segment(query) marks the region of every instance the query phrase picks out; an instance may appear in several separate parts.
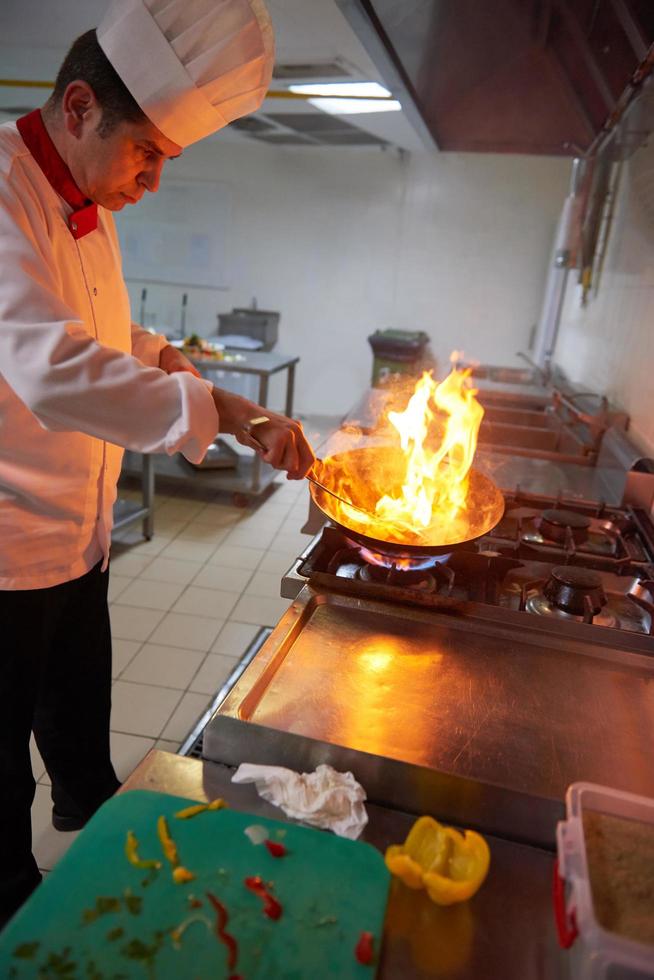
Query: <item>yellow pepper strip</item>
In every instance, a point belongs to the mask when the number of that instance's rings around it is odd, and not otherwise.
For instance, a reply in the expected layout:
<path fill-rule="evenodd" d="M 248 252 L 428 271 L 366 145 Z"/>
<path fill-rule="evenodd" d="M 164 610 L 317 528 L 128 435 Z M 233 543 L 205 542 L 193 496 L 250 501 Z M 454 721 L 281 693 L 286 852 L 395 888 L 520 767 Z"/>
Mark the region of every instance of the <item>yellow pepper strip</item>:
<path fill-rule="evenodd" d="M 173 869 L 172 875 L 174 882 L 178 884 L 183 884 L 194 880 L 196 876 L 191 871 L 180 865 Z"/>
<path fill-rule="evenodd" d="M 225 802 L 222 798 L 218 798 L 206 804 L 198 804 L 190 806 L 175 813 L 175 817 L 178 819 L 187 819 L 206 811 L 218 810 L 227 806 Z"/>
<path fill-rule="evenodd" d="M 175 818 L 180 819 L 187 819 L 207 810 L 208 808 L 208 804 L 198 804 L 190 806 L 179 811 L 174 814 Z"/>
<path fill-rule="evenodd" d="M 165 816 L 161 815 L 158 819 L 157 824 L 157 833 L 165 856 L 170 863 L 175 867 L 179 864 L 179 858 L 176 844 L 170 835 L 167 823 Z"/>
<path fill-rule="evenodd" d="M 138 854 L 138 841 L 131 829 L 127 834 L 125 845 L 125 853 L 128 860 L 131 864 L 140 869 L 161 868 L 161 862 L 153 859 L 141 859 Z"/>
<path fill-rule="evenodd" d="M 417 820 L 411 829 L 403 845 L 391 845 L 386 852 L 385 859 L 387 867 L 409 887 L 414 889 L 425 888 L 432 901 L 440 905 L 449 905 L 467 900 L 477 892 L 487 875 L 490 861 L 490 853 L 486 840 L 474 831 L 466 830 L 463 834 L 453 828 L 443 826 L 431 817 L 423 816 Z"/>

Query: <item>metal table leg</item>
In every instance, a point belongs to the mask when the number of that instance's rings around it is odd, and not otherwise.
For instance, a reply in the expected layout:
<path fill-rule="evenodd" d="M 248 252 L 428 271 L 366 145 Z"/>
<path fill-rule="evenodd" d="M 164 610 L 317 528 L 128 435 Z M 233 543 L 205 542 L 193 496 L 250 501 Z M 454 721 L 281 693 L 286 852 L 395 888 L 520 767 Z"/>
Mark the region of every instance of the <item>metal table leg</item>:
<path fill-rule="evenodd" d="M 142 459 L 142 502 L 146 512 L 143 521 L 143 534 L 147 541 L 153 537 L 154 531 L 154 505 L 155 479 L 154 462 L 151 454 L 143 454 Z"/>
<path fill-rule="evenodd" d="M 261 486 L 261 474 L 262 460 L 258 453 L 257 453 L 253 462 L 252 473 L 252 492 L 258 493 Z M 260 373 L 259 378 L 259 404 L 263 407 L 267 407 L 268 393 L 268 376 Z"/>
<path fill-rule="evenodd" d="M 154 460 L 151 455 L 139 454 L 141 458 L 140 470 L 141 474 L 141 503 L 119 497 L 114 505 L 113 518 L 113 530 L 117 531 L 138 521 L 142 522 L 142 529 L 144 537 L 149 541 L 154 535 L 154 499 L 155 473 Z M 133 467 L 132 475 L 138 475 L 138 467 Z"/>
<path fill-rule="evenodd" d="M 287 417 L 292 417 L 294 393 L 295 369 L 295 364 L 291 364 L 287 369 L 287 381 L 286 396 L 285 413 Z"/>

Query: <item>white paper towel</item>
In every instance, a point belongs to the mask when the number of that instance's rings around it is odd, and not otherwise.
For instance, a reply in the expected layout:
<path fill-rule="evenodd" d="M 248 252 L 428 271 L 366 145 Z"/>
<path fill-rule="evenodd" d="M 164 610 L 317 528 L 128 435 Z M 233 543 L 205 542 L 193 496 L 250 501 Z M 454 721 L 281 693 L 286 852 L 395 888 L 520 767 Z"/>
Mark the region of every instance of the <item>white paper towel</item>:
<path fill-rule="evenodd" d="M 282 809 L 288 816 L 318 827 L 331 830 L 337 835 L 353 839 L 358 838 L 369 819 L 364 804 L 366 797 L 365 791 L 350 772 L 340 773 L 327 764 L 319 765 L 315 772 L 299 774 L 287 768 L 252 764 L 241 764 L 231 780 L 236 783 L 254 783 L 260 796 Z"/>

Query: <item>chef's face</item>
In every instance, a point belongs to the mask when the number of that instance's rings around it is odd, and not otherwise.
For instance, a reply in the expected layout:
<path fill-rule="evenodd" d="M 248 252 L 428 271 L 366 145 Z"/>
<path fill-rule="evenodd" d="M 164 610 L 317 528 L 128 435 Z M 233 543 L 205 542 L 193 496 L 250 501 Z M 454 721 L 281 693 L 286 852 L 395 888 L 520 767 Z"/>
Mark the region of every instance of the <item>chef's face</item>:
<path fill-rule="evenodd" d="M 84 99 L 82 91 L 77 107 L 73 103 L 68 111 L 72 114 L 66 127 L 73 140 L 69 141 L 70 151 L 67 162 L 74 179 L 82 192 L 94 202 L 112 211 L 119 211 L 127 204 L 136 204 L 146 191 L 157 192 L 165 161 L 180 156 L 182 148 L 162 134 L 156 126 L 145 118 L 140 122 L 120 121 L 106 134 L 101 134 L 102 111 L 90 90 L 91 98 Z"/>

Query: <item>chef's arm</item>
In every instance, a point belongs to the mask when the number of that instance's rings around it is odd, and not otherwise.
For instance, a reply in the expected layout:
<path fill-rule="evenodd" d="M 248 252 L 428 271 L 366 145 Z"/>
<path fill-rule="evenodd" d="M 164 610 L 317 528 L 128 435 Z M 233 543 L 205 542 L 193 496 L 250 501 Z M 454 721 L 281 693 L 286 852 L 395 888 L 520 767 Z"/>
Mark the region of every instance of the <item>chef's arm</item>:
<path fill-rule="evenodd" d="M 131 326 L 132 354 L 145 364 L 149 366 L 158 366 L 168 374 L 180 371 L 186 371 L 197 377 L 201 377 L 200 373 L 186 356 L 177 348 L 171 345 L 163 335 L 151 333 L 140 325 L 132 321 Z"/>
<path fill-rule="evenodd" d="M 25 202 L 12 194 L 10 184 L 0 184 L 0 253 L 3 257 L 3 275 L 0 285 L 0 374 L 45 429 L 56 431 L 78 431 L 141 453 L 181 452 L 192 462 L 200 462 L 218 431 L 234 432 L 245 445 L 253 445 L 242 430 L 250 419 L 266 411 L 252 402 L 216 389 L 187 370 L 164 371 L 144 364 L 138 357 L 100 344 L 89 333 L 75 312 L 62 303 L 57 282 L 58 271 L 38 197 Z M 289 470 L 290 476 L 303 476 L 311 464 L 312 454 L 297 422 L 267 411 L 270 421 L 265 424 L 263 457 L 274 466 Z"/>
<path fill-rule="evenodd" d="M 132 342 L 131 353 L 146 365 L 154 367 L 160 366 L 160 358 L 162 353 L 165 348 L 170 346 L 166 338 L 160 334 L 152 333 L 144 328 L 139 324 L 131 322 L 131 338 Z"/>
<path fill-rule="evenodd" d="M 213 397 L 220 420 L 220 431 L 234 434 L 240 443 L 255 449 L 265 461 L 277 468 L 287 470 L 289 479 L 299 479 L 304 477 L 312 467 L 315 458 L 300 422 L 269 410 L 233 393 L 214 387 Z M 266 418 L 255 426 L 254 439 L 247 429 L 252 420 Z"/>

